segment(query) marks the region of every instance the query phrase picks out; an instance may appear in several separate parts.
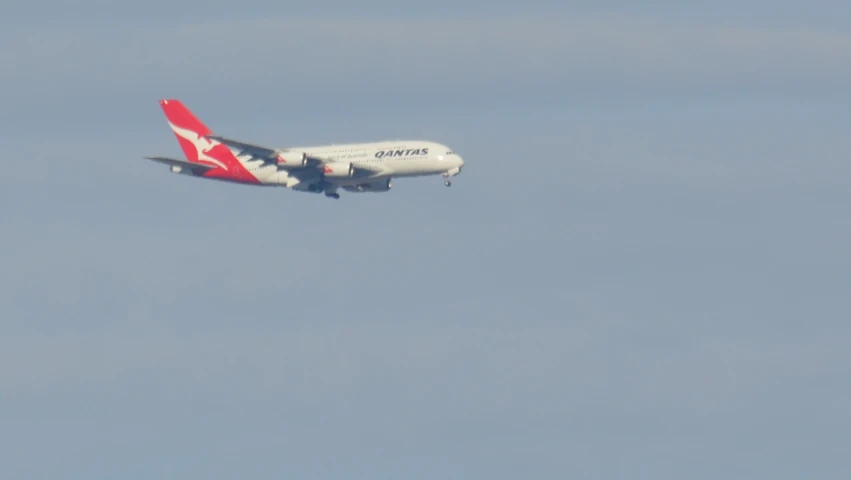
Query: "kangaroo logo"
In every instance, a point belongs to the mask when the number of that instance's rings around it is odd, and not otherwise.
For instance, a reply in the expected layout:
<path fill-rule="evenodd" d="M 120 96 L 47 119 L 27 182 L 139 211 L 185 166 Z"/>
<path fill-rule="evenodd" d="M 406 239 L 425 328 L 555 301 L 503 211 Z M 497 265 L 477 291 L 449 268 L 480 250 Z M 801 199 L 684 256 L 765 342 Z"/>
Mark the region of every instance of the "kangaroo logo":
<path fill-rule="evenodd" d="M 221 144 L 197 133 L 190 130 L 179 127 L 169 121 L 170 127 L 176 135 L 192 144 L 196 150 L 197 157 L 198 161 L 203 161 L 212 163 L 227 171 L 228 169 L 224 163 L 210 156 L 211 150 Z"/>

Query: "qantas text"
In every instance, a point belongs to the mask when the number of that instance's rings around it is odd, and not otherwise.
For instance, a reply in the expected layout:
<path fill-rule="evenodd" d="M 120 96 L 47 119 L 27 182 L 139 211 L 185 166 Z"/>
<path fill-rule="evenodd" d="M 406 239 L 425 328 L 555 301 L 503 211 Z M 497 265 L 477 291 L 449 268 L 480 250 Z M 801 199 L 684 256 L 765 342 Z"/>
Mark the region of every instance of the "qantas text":
<path fill-rule="evenodd" d="M 380 151 L 375 154 L 375 158 L 392 157 L 396 157 L 403 156 L 401 157 L 428 155 L 428 148 L 422 148 L 424 149 L 408 150 L 398 150 Z"/>

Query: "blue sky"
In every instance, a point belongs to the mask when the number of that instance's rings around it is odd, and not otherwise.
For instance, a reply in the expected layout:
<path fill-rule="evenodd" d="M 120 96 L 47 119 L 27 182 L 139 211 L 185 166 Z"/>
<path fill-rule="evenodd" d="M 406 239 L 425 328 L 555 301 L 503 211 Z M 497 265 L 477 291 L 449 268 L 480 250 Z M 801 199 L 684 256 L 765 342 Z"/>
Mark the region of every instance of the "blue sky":
<path fill-rule="evenodd" d="M 0 475 L 4 478 L 238 478 L 391 479 L 636 478 L 659 479 L 842 478 L 850 475 L 851 383 L 849 164 L 851 153 L 851 24 L 847 2 L 717 2 L 701 6 L 670 2 L 467 2 L 316 4 L 291 8 L 272 3 L 187 2 L 177 7 L 158 0 L 130 6 L 52 1 L 12 6 L 0 20 L 0 96 L 5 158 L 0 184 L 0 426 Z M 444 142 L 463 155 L 468 165 L 450 190 L 438 179 L 398 180 L 388 195 L 346 195 L 338 202 L 285 190 L 251 188 L 187 179 L 141 159 L 142 155 L 180 153 L 155 101 L 163 97 L 181 97 L 216 133 L 275 146 L 422 137 Z"/>

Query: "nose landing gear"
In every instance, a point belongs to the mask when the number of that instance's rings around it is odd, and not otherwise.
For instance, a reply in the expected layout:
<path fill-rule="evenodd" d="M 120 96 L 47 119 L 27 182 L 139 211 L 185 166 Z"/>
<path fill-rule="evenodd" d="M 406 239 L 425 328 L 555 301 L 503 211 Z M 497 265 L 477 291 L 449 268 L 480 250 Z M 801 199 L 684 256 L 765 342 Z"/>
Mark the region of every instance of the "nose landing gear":
<path fill-rule="evenodd" d="M 447 187 L 451 187 L 452 183 L 450 179 L 454 176 L 458 175 L 461 171 L 461 167 L 457 167 L 443 173 L 442 175 L 444 178 L 444 185 Z"/>

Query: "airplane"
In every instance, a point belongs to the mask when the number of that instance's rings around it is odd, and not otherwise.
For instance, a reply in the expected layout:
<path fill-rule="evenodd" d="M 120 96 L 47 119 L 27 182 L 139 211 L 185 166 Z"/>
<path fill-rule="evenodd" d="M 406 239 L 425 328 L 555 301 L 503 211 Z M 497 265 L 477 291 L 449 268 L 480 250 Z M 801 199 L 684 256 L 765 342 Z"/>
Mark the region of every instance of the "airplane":
<path fill-rule="evenodd" d="M 339 188 L 352 193 L 368 192 L 386 192 L 391 189 L 393 178 L 441 175 L 446 186 L 451 186 L 451 178 L 459 174 L 464 166 L 462 157 L 445 145 L 428 141 L 391 141 L 307 147 L 293 147 L 283 148 L 253 144 L 216 135 L 177 99 L 164 99 L 159 102 L 171 129 L 177 138 L 187 160 L 158 156 L 143 157 L 168 166 L 172 173 L 241 184 L 261 186 L 282 186 L 296 191 L 325 194 L 328 198 L 339 199 Z"/>

